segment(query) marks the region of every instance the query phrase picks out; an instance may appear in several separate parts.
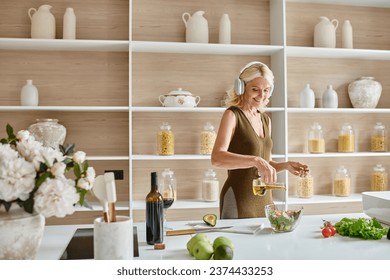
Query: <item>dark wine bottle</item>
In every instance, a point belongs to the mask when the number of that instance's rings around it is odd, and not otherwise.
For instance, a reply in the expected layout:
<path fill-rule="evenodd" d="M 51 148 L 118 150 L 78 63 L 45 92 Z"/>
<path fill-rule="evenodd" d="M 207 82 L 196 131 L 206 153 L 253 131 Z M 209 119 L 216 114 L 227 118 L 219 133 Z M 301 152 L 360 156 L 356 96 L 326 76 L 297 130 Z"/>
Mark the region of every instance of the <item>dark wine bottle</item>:
<path fill-rule="evenodd" d="M 162 195 L 158 192 L 158 183 L 157 172 L 151 172 L 151 189 L 146 198 L 146 240 L 149 245 L 153 245 L 156 243 L 163 243 L 163 233 L 164 235 L 163 219 L 164 215 L 163 210 L 163 199 Z"/>

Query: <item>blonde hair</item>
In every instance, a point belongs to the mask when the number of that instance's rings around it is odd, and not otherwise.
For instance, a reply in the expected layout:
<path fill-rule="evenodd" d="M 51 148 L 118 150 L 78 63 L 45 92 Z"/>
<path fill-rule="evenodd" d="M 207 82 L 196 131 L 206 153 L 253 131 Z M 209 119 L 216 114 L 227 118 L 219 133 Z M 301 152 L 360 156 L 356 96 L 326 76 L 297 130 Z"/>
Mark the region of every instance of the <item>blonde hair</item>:
<path fill-rule="evenodd" d="M 259 63 L 255 63 L 246 68 L 242 69 L 239 78 L 247 83 L 259 77 L 264 77 L 269 83 L 273 88 L 274 82 L 274 77 L 273 73 L 268 66 L 260 62 Z M 241 107 L 243 100 L 243 95 L 238 95 L 235 91 L 234 86 L 229 90 L 227 92 L 227 97 L 225 100 L 226 106 L 234 106 Z"/>

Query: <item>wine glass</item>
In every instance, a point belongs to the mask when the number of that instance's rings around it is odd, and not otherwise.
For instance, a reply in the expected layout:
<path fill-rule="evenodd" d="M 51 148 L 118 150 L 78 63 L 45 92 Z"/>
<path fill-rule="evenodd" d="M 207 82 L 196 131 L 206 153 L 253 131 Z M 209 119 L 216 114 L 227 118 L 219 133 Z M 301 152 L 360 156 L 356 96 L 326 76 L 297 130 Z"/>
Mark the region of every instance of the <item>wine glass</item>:
<path fill-rule="evenodd" d="M 166 227 L 166 213 L 167 209 L 171 207 L 175 199 L 174 192 L 174 190 L 172 184 L 162 184 L 161 188 L 161 192 L 163 199 L 164 217 L 164 227 L 166 230 L 170 230 L 170 228 Z"/>

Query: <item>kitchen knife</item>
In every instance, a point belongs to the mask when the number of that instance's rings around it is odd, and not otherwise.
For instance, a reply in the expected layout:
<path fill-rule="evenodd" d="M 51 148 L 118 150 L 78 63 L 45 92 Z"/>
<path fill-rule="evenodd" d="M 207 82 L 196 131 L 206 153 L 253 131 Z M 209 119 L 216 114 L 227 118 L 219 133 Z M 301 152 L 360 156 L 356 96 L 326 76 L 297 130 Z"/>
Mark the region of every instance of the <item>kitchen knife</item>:
<path fill-rule="evenodd" d="M 169 236 L 183 235 L 192 234 L 203 232 L 210 232 L 219 231 L 225 229 L 231 228 L 233 226 L 224 226 L 224 227 L 206 228 L 200 228 L 194 229 L 194 228 L 178 230 L 172 230 L 166 231 L 166 235 Z"/>

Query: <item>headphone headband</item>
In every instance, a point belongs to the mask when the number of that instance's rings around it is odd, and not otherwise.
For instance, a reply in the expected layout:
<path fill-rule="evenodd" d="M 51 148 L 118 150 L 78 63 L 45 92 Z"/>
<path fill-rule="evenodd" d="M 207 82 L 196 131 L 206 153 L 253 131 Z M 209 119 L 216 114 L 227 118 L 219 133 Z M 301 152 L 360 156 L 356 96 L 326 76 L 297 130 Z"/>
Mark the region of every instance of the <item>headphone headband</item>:
<path fill-rule="evenodd" d="M 252 61 L 243 67 L 240 71 L 239 77 L 235 79 L 234 84 L 234 89 L 237 95 L 241 95 L 244 94 L 245 90 L 245 83 L 240 77 L 243 72 L 247 69 L 254 65 L 258 64 L 260 66 L 264 66 L 268 68 L 269 67 L 265 64 L 259 61 Z M 275 85 L 271 84 L 270 92 L 270 96 L 271 96 Z"/>

